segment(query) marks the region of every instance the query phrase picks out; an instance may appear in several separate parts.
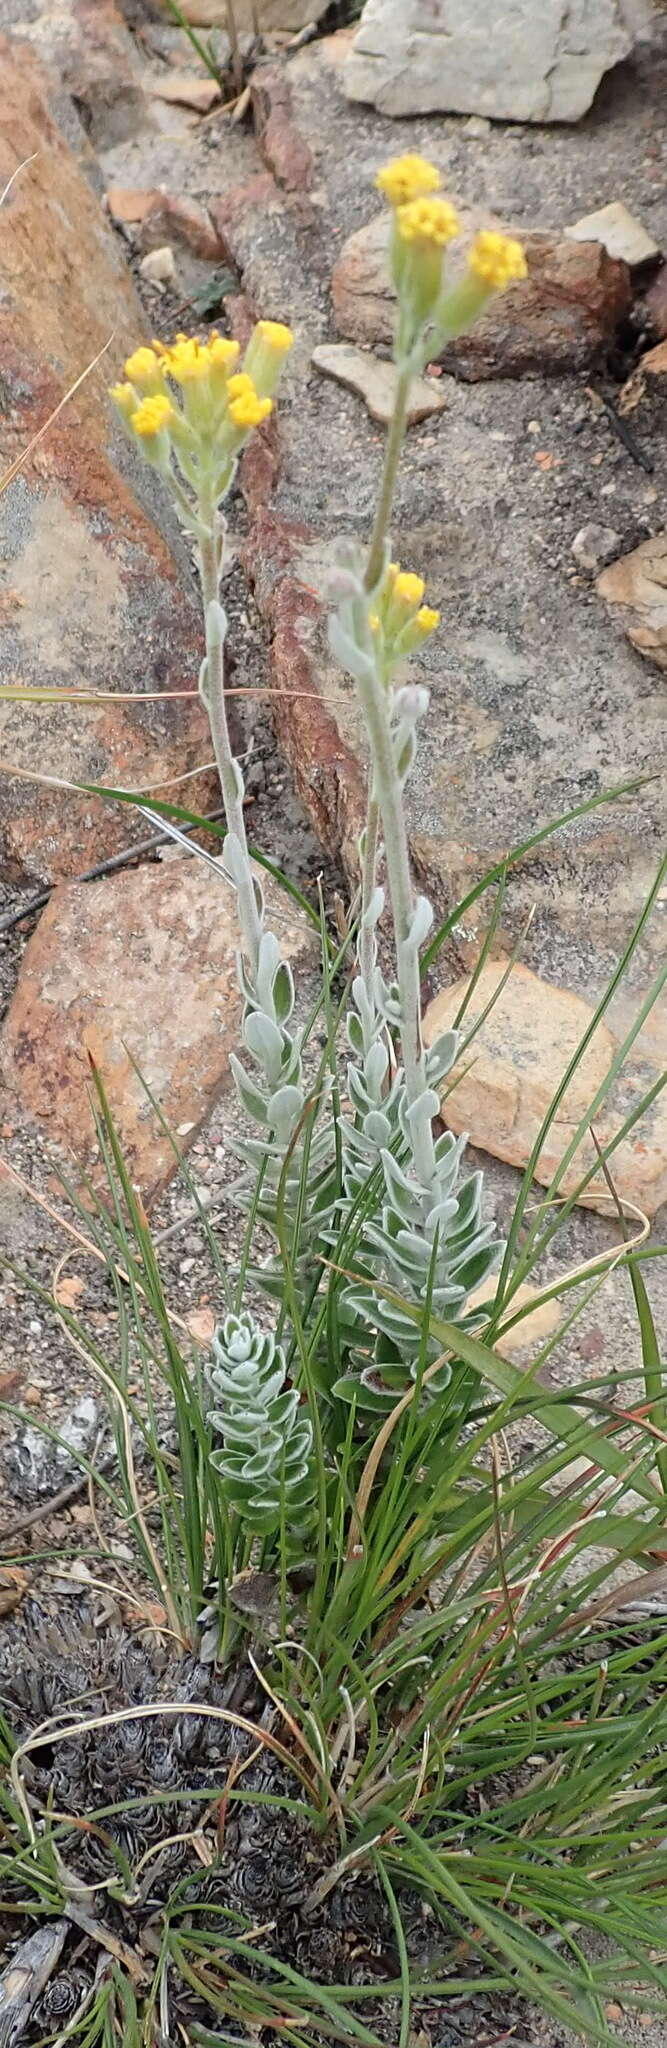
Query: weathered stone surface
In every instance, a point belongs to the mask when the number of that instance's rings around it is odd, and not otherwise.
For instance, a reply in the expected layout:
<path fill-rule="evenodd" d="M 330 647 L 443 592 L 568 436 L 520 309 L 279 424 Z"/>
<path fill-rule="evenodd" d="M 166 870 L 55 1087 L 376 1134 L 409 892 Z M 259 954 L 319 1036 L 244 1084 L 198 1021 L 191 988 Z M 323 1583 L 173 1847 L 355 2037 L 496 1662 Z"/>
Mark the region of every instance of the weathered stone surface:
<path fill-rule="evenodd" d="M 383 425 L 391 419 L 394 408 L 397 374 L 394 364 L 365 351 L 343 343 L 321 345 L 313 351 L 312 362 L 316 369 L 361 396 L 372 418 Z M 437 379 L 417 376 L 411 382 L 407 421 L 410 426 L 444 410 L 447 402 L 446 393 Z"/>
<path fill-rule="evenodd" d="M 113 147 L 150 122 L 150 108 L 144 92 L 131 38 L 116 0 L 56 0 L 56 4 L 39 8 L 34 21 L 22 22 L 20 4 L 12 25 L 29 36 L 36 53 L 50 64 L 70 95 L 95 148 Z"/>
<path fill-rule="evenodd" d="M 234 0 L 234 11 L 237 30 L 255 30 L 262 32 L 281 30 L 297 31 L 311 22 L 318 21 L 326 10 L 329 0 Z M 193 26 L 226 28 L 228 24 L 227 0 L 180 0 L 181 10 L 186 20 Z"/>
<path fill-rule="evenodd" d="M 49 117 L 40 93 L 41 69 L 24 48 L 16 60 L 5 47 L 0 56 L 4 113 L 0 153 L 0 188 L 24 159 L 36 153 L 11 188 L 2 213 L 0 471 L 5 472 L 54 413 L 69 388 L 113 337 L 113 346 L 52 423 L 1 498 L 2 527 L 0 680 L 5 683 L 136 693 L 136 703 L 65 707 L 3 702 L 0 706 L 1 767 L 114 786 L 165 788 L 174 776 L 210 759 L 210 744 L 197 700 L 141 704 L 142 693 L 193 688 L 201 640 L 197 609 L 183 585 L 168 547 L 115 465 L 114 448 L 125 471 L 132 467 L 105 391 L 125 352 L 141 337 L 144 323 L 117 244 L 73 156 Z M 0 799 L 3 851 L 30 873 L 50 879 L 90 865 L 144 830 L 131 811 L 6 776 Z M 188 785 L 194 806 L 208 807 L 215 783 L 209 775 Z"/>
<path fill-rule="evenodd" d="M 283 69 L 276 66 L 263 66 L 254 71 L 250 87 L 255 129 L 264 159 L 280 186 L 287 191 L 302 192 L 308 189 L 313 177 L 313 159 L 311 150 L 294 123 L 292 112 L 292 99 L 288 80 Z"/>
<path fill-rule="evenodd" d="M 643 656 L 663 669 L 667 669 L 667 532 L 644 542 L 629 554 L 611 564 L 598 579 L 597 589 L 631 642 Z"/>
<path fill-rule="evenodd" d="M 587 111 L 605 72 L 628 55 L 647 15 L 639 0 L 545 0 L 538 10 L 531 0 L 517 0 L 509 10 L 505 0 L 479 0 L 473 9 L 467 0 L 368 0 L 344 72 L 344 88 L 351 99 L 370 102 L 387 115 L 409 115 L 433 112 L 462 112 L 525 122 L 576 121 Z"/>
<path fill-rule="evenodd" d="M 192 857 L 128 871 L 89 885 L 73 883 L 58 886 L 28 946 L 3 1034 L 0 1067 L 3 1089 L 50 1137 L 88 1167 L 94 1162 L 95 1143 L 88 1101 L 91 1057 L 105 1082 L 128 1166 L 146 1198 L 153 1195 L 174 1172 L 173 1154 L 132 1066 L 132 1055 L 184 1150 L 228 1080 L 229 1052 L 237 1045 L 241 1010 L 235 967 L 238 932 L 231 889 L 224 878 Z M 309 960 L 314 942 L 280 890 L 267 891 L 270 908 L 280 916 L 280 939 L 290 959 Z"/>
<path fill-rule="evenodd" d="M 448 1126 L 457 1133 L 466 1130 L 477 1147 L 522 1169 L 526 1165 L 551 1101 L 594 1013 L 586 1001 L 544 980 L 519 963 L 512 965 L 506 982 L 461 1064 L 461 1077 L 450 1094 L 450 1075 L 442 1114 Z M 667 1102 L 660 1095 L 614 1152 L 609 1166 L 620 1198 L 652 1216 L 667 1198 Z M 548 1185 L 580 1120 L 585 1116 L 617 1050 L 617 1040 L 604 1023 L 599 1023 L 560 1105 L 535 1169 L 538 1182 Z M 653 1042 L 647 1054 L 641 1035 L 608 1100 L 593 1120 L 600 1145 L 605 1146 L 659 1075 Z M 453 1024 L 470 983 L 464 979 L 435 996 L 425 1018 L 425 1035 L 429 1043 Z M 482 970 L 461 1028 L 466 1036 L 500 987 L 506 961 L 496 959 Z M 562 1192 L 570 1193 L 597 1157 L 589 1135 L 585 1136 L 563 1178 Z M 586 1191 L 584 1201 L 608 1216 L 612 1207 L 601 1173 Z"/>
<path fill-rule="evenodd" d="M 649 263 L 655 264 L 661 254 L 658 245 L 639 219 L 631 213 L 622 201 L 616 200 L 582 217 L 565 231 L 566 238 L 582 242 L 599 241 L 610 255 L 625 262 L 631 270 L 640 268 Z"/>
<path fill-rule="evenodd" d="M 586 367 L 629 310 L 632 294 L 626 265 L 610 257 L 598 242 L 578 244 L 551 232 L 521 233 L 528 264 L 528 278 L 494 299 L 480 321 L 445 350 L 441 359 L 448 370 L 471 381 L 496 376 L 516 376 L 528 373 L 555 374 Z M 332 274 L 332 297 L 335 323 L 340 336 L 366 345 L 389 339 L 394 329 L 395 296 L 386 265 L 391 221 L 384 212 L 348 238 L 341 251 Z"/>

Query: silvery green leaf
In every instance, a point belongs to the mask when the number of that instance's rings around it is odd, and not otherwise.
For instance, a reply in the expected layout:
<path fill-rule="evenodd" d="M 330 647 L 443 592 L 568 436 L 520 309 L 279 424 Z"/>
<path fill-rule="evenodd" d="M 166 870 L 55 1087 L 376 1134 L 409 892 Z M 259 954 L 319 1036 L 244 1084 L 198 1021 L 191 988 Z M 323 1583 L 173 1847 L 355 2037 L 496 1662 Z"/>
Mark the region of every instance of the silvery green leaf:
<path fill-rule="evenodd" d="M 239 1097 L 246 1112 L 253 1120 L 262 1123 L 267 1122 L 267 1105 L 260 1092 L 248 1075 L 237 1056 L 232 1052 L 229 1057 L 229 1062 Z"/>
<path fill-rule="evenodd" d="M 363 927 L 374 928 L 383 914 L 385 903 L 385 891 L 379 884 L 374 890 L 366 907 L 362 921 Z"/>
<path fill-rule="evenodd" d="M 368 683 L 374 679 L 375 669 L 372 657 L 357 645 L 351 634 L 345 632 L 338 618 L 334 615 L 329 622 L 328 634 L 330 647 L 334 657 L 341 667 L 358 681 Z"/>
<path fill-rule="evenodd" d="M 425 1088 L 406 1109 L 406 1120 L 412 1126 L 420 1124 L 424 1121 L 432 1121 L 439 1111 L 439 1098 L 436 1092 L 430 1088 Z"/>
<path fill-rule="evenodd" d="M 282 1132 L 290 1132 L 298 1121 L 304 1110 L 304 1094 L 302 1089 L 293 1085 L 288 1085 L 277 1090 L 270 1099 L 268 1105 L 269 1120 L 276 1129 Z"/>
<path fill-rule="evenodd" d="M 225 872 L 237 887 L 244 883 L 247 872 L 247 863 L 244 851 L 234 833 L 228 830 L 224 840 L 221 861 Z"/>
<path fill-rule="evenodd" d="M 367 1088 L 374 1101 L 378 1101 L 387 1075 L 389 1063 L 389 1056 L 387 1046 L 382 1040 L 378 1039 L 370 1048 L 365 1060 L 364 1067 L 365 1079 Z"/>
<path fill-rule="evenodd" d="M 378 1152 L 387 1146 L 391 1138 L 391 1126 L 387 1117 L 379 1109 L 368 1112 L 364 1120 L 364 1136 L 371 1141 Z"/>
<path fill-rule="evenodd" d="M 200 665 L 198 681 L 198 689 L 201 695 L 206 695 L 208 680 L 208 662 L 205 656 Z"/>
<path fill-rule="evenodd" d="M 283 1064 L 284 1040 L 281 1030 L 271 1019 L 258 1010 L 246 1016 L 243 1026 L 243 1038 L 248 1049 L 265 1071 L 268 1080 L 274 1087 L 279 1080 Z"/>
<path fill-rule="evenodd" d="M 414 729 L 410 729 L 406 735 L 404 726 L 400 726 L 394 738 L 394 757 L 397 774 L 402 784 L 407 778 L 415 760 L 417 745 Z"/>
<path fill-rule="evenodd" d="M 349 1011 L 346 1021 L 346 1032 L 350 1048 L 356 1057 L 362 1057 L 364 1043 L 362 1026 L 359 1018 L 354 1011 Z"/>
<path fill-rule="evenodd" d="M 455 1061 L 460 1041 L 460 1034 L 455 1031 L 449 1031 L 438 1037 L 426 1053 L 426 1067 L 427 1079 L 431 1085 L 436 1085 L 450 1070 Z"/>
<path fill-rule="evenodd" d="M 272 993 L 275 1012 L 278 1022 L 284 1025 L 292 1013 L 294 1002 L 294 983 L 290 965 L 285 961 L 281 961 L 274 975 Z"/>
<path fill-rule="evenodd" d="M 425 895 L 421 895 L 417 898 L 409 932 L 409 941 L 418 950 L 426 939 L 431 929 L 433 921 L 433 912 L 432 907 Z"/>
<path fill-rule="evenodd" d="M 227 617 L 224 609 L 218 599 L 212 599 L 206 607 L 206 638 L 209 651 L 224 645 L 227 631 Z"/>

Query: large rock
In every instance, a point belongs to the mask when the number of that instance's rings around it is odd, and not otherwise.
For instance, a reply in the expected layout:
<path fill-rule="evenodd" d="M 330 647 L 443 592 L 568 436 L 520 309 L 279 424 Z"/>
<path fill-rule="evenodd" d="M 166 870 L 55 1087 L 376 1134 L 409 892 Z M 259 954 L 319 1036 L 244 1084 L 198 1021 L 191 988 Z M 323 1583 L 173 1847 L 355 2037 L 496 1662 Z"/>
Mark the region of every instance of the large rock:
<path fill-rule="evenodd" d="M 22 163 L 3 207 L 1 221 L 3 292 L 0 308 L 0 474 L 21 458 L 34 436 L 47 429 L 2 496 L 0 683 L 135 694 L 136 702 L 65 707 L 4 701 L 0 706 L 0 759 L 5 776 L 0 794 L 0 828 L 4 854 L 32 875 L 52 879 L 91 865 L 145 829 L 129 809 L 30 785 L 32 770 L 69 781 L 158 790 L 211 757 L 207 728 L 196 699 L 159 702 L 162 691 L 192 689 L 200 655 L 199 613 L 167 543 L 127 480 L 134 477 L 143 496 L 163 517 L 167 500 L 114 424 L 106 388 L 126 353 L 143 335 L 143 319 L 117 245 L 78 163 L 46 109 L 44 73 L 24 47 L 18 61 L 4 44 L 0 48 L 0 89 L 4 109 L 0 152 L 0 189 Z M 209 773 L 187 785 L 194 808 L 209 807 L 215 783 Z M 72 386 L 102 350 L 107 352 L 52 422 L 46 426 Z M 158 701 L 140 702 L 149 691 Z"/>
<path fill-rule="evenodd" d="M 539 122 L 576 121 L 589 109 L 603 74 L 629 54 L 646 20 L 642 0 L 546 0 L 538 7 L 530 0 L 480 0 L 472 7 L 469 0 L 368 0 L 344 70 L 344 86 L 349 98 L 369 102 L 388 115 L 412 115 L 438 111 L 472 113 L 498 119 Z"/>
<path fill-rule="evenodd" d="M 586 1001 L 549 983 L 520 964 L 513 965 L 498 996 L 506 960 L 494 960 L 482 969 L 461 1027 L 465 1036 L 490 1002 L 490 1012 L 461 1062 L 460 1076 L 451 1092 L 452 1076 L 448 1077 L 443 1113 L 447 1125 L 457 1133 L 467 1130 L 474 1145 L 516 1166 L 525 1168 L 548 1108 L 594 1014 Z M 660 1095 L 614 1152 L 608 1165 L 620 1198 L 652 1216 L 667 1198 L 667 1099 Z M 538 1159 L 535 1176 L 542 1185 L 548 1185 L 579 1122 L 587 1115 L 618 1048 L 614 1034 L 600 1022 L 562 1100 Z M 613 1092 L 593 1120 L 599 1144 L 605 1146 L 659 1075 L 654 1032 L 645 1047 L 641 1034 Z M 470 984 L 465 979 L 444 990 L 431 1002 L 424 1021 L 428 1044 L 453 1025 Z M 587 1133 L 563 1179 L 560 1192 L 571 1193 L 597 1157 L 591 1136 Z M 601 1172 L 586 1191 L 584 1200 L 607 1216 L 614 1210 Z M 667 1053 L 667 1018 L 662 1019 L 662 1067 Z"/>
<path fill-rule="evenodd" d="M 471 380 L 531 373 L 554 374 L 586 368 L 629 311 L 632 295 L 627 265 L 609 256 L 599 242 L 577 243 L 552 232 L 521 233 L 528 263 L 528 278 L 492 300 L 483 317 L 444 351 L 442 360 L 448 370 Z M 331 274 L 335 327 L 344 338 L 367 345 L 390 339 L 393 332 L 396 300 L 388 270 L 389 216 L 382 212 L 346 240 Z"/>
<path fill-rule="evenodd" d="M 96 1153 L 89 1099 L 91 1056 L 105 1084 L 128 1166 L 146 1199 L 168 1180 L 174 1169 L 173 1151 L 134 1068 L 133 1059 L 183 1149 L 189 1145 L 227 1081 L 230 1051 L 237 1046 L 241 1012 L 235 965 L 239 937 L 230 885 L 194 857 L 127 871 L 93 884 L 62 884 L 56 890 L 26 950 L 17 987 L 4 1027 L 0 1068 L 8 1105 L 18 1105 L 47 1135 L 88 1168 L 94 1164 Z M 266 892 L 270 911 L 278 913 L 281 943 L 291 960 L 311 960 L 313 939 L 282 892 L 273 885 Z"/>
<path fill-rule="evenodd" d="M 662 533 L 642 543 L 629 554 L 613 562 L 598 578 L 597 589 L 628 638 L 642 655 L 662 669 L 667 669 L 667 533 Z"/>

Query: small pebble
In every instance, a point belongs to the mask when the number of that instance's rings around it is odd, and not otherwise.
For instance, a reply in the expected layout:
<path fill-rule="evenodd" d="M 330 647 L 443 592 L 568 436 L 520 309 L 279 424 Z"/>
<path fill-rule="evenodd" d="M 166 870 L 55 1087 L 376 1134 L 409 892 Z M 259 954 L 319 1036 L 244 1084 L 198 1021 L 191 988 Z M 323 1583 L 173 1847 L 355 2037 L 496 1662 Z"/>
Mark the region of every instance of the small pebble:
<path fill-rule="evenodd" d="M 176 277 L 176 264 L 172 246 L 168 244 L 160 248 L 148 252 L 139 265 L 141 274 L 147 282 L 162 287 L 175 283 Z"/>
<path fill-rule="evenodd" d="M 575 536 L 571 544 L 571 553 L 579 566 L 590 573 L 596 573 L 614 559 L 621 547 L 621 538 L 613 529 L 590 522 L 581 528 Z"/>

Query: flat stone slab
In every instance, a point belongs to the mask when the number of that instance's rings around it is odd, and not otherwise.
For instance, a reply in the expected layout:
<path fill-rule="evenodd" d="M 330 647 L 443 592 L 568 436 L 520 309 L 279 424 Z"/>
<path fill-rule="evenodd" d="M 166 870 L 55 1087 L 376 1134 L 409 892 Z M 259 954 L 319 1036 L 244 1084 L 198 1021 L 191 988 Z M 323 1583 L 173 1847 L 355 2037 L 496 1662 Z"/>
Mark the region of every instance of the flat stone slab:
<path fill-rule="evenodd" d="M 629 55 L 647 16 L 639 0 L 544 0 L 539 9 L 532 0 L 515 0 L 511 8 L 502 0 L 422 0 L 368 0 L 344 70 L 345 89 L 351 99 L 370 102 L 385 115 L 401 116 L 450 111 L 527 122 L 575 122 L 589 109 L 604 73 Z"/>
<path fill-rule="evenodd" d="M 361 396 L 372 419 L 386 425 L 392 417 L 395 399 L 397 373 L 393 362 L 383 360 L 369 351 L 358 349 L 344 343 L 321 345 L 313 351 L 312 362 L 316 369 Z M 431 377 L 416 377 L 411 381 L 408 405 L 407 424 L 411 426 L 446 409 L 447 398 L 438 381 Z"/>
<path fill-rule="evenodd" d="M 640 268 L 648 263 L 655 263 L 660 255 L 660 249 L 639 218 L 631 213 L 622 201 L 615 200 L 584 216 L 565 230 L 566 238 L 582 242 L 599 241 L 611 256 L 627 263 L 630 269 Z"/>
<path fill-rule="evenodd" d="M 555 1093 L 593 1018 L 591 1006 L 571 992 L 554 986 L 518 963 L 497 958 L 485 965 L 472 992 L 469 978 L 455 983 L 435 997 L 425 1015 L 425 1038 L 429 1044 L 453 1026 L 465 998 L 471 997 L 460 1028 L 465 1038 L 490 1004 L 490 1010 L 457 1069 L 447 1079 L 443 1111 L 445 1123 L 457 1134 L 465 1130 L 474 1144 L 517 1167 L 525 1168 Z M 652 1216 L 667 1198 L 667 1097 L 660 1094 L 610 1157 L 609 1169 L 620 1200 Z M 619 1042 L 604 1022 L 599 1022 L 562 1101 L 534 1168 L 538 1183 L 548 1186 L 580 1121 L 585 1118 L 617 1052 Z M 606 1145 L 667 1066 L 667 1010 L 662 1009 L 662 1062 L 654 1038 L 645 1047 L 640 1034 L 618 1081 L 594 1120 L 599 1146 Z M 598 1157 L 587 1131 L 561 1181 L 560 1194 L 571 1194 Z M 583 1200 L 606 1216 L 615 1214 L 609 1190 L 600 1170 L 586 1189 Z"/>

